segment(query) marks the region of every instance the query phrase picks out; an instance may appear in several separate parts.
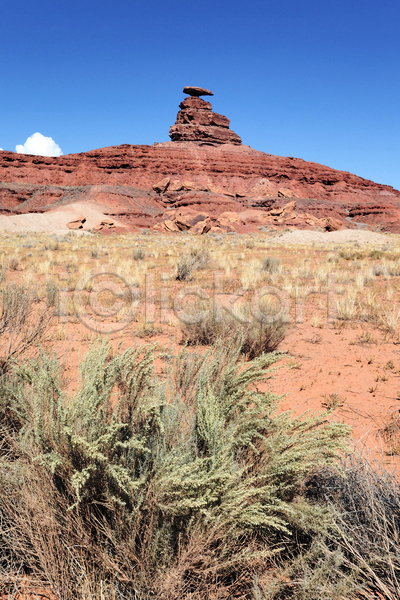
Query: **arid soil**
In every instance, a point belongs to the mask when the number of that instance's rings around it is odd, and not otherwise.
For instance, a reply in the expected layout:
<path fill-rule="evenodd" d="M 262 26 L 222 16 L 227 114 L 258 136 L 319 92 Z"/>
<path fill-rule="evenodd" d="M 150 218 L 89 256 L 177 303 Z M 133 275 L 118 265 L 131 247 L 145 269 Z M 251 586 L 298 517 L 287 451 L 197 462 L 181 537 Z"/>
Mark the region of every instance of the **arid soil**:
<path fill-rule="evenodd" d="M 158 233 L 114 235 L 106 238 L 92 234 L 81 236 L 74 232 L 59 237 L 42 234 L 3 234 L 0 251 L 4 277 L 3 286 L 13 281 L 38 286 L 39 297 L 45 298 L 56 285 L 60 290 L 55 319 L 50 334 L 50 346 L 63 360 L 69 393 L 73 393 L 78 383 L 78 366 L 93 337 L 109 334 L 116 346 L 121 341 L 122 348 L 155 341 L 163 354 L 177 349 L 185 338 L 174 304 L 177 293 L 185 289 L 199 289 L 211 298 L 217 276 L 220 280 L 224 294 L 231 294 L 244 287 L 249 289 L 243 297 L 246 303 L 261 286 L 271 286 L 289 300 L 289 319 L 287 334 L 278 349 L 286 353 L 274 378 L 267 383 L 275 393 L 286 395 L 279 408 L 298 412 L 335 409 L 328 419 L 341 419 L 353 427 L 353 441 L 370 449 L 389 466 L 400 467 L 400 428 L 397 423 L 400 407 L 400 268 L 400 245 L 397 236 L 378 234 L 373 232 L 344 230 L 325 234 L 304 231 L 273 235 L 207 234 L 199 238 L 181 233 L 172 236 Z M 177 266 L 182 257 L 190 256 L 193 250 L 208 257 L 204 267 L 193 271 L 185 282 L 176 280 Z M 137 309 L 123 325 L 125 299 L 124 290 L 129 281 L 137 287 Z M 121 314 L 107 316 L 107 303 L 122 302 Z M 107 300 L 107 285 L 102 297 L 101 286 L 106 279 L 116 286 Z M 76 290 L 82 287 L 88 290 L 85 302 L 80 306 Z M 333 290 L 333 313 L 328 313 L 328 286 Z M 305 294 L 302 309 L 297 298 Z M 164 369 L 165 363 L 160 359 L 159 367 Z"/>

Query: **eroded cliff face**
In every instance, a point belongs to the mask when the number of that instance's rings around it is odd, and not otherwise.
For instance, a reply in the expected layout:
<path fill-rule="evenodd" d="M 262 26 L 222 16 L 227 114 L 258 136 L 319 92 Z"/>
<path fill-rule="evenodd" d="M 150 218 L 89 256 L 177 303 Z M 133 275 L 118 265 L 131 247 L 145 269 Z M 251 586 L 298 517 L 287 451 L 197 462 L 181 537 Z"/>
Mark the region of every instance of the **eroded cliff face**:
<path fill-rule="evenodd" d="M 400 192 L 388 186 L 381 185 L 325 166 L 291 157 L 279 157 L 257 151 L 241 144 L 224 143 L 210 146 L 197 141 L 179 141 L 145 146 L 123 145 L 95 150 L 85 153 L 51 158 L 0 152 L 0 213 L 7 214 L 44 211 L 73 202 L 91 201 L 101 205 L 107 214 L 121 215 L 130 226 L 151 227 L 161 219 L 168 209 L 186 206 L 218 215 L 228 210 L 243 211 L 251 208 L 266 211 L 282 206 L 291 198 L 296 198 L 297 226 L 311 228 L 306 222 L 306 216 L 313 215 L 318 218 L 332 217 L 341 221 L 344 227 L 354 227 L 364 225 L 373 228 L 378 226 L 387 231 L 400 232 Z M 167 185 L 156 186 L 162 180 L 168 181 Z"/>
<path fill-rule="evenodd" d="M 194 141 L 200 144 L 215 145 L 230 143 L 231 144 L 241 144 L 242 140 L 237 134 L 230 130 L 230 121 L 227 117 L 214 112 L 210 103 L 203 100 L 199 97 L 188 97 L 179 105 L 181 110 L 178 113 L 175 125 L 170 128 L 169 134 L 172 141 Z"/>

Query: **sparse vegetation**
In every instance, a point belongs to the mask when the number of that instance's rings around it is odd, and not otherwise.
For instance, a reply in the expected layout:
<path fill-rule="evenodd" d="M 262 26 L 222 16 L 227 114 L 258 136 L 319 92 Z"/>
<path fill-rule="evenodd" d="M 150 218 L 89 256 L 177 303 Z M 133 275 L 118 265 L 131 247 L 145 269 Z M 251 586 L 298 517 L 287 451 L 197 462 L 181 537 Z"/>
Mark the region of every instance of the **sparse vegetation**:
<path fill-rule="evenodd" d="M 141 247 L 136 247 L 132 252 L 132 258 L 136 261 L 140 261 L 145 259 L 145 252 L 143 248 Z"/>
<path fill-rule="evenodd" d="M 50 304 L 43 304 L 39 302 L 34 290 L 15 283 L 11 283 L 4 286 L 1 291 L 0 340 L 2 354 L 0 360 L 0 373 L 4 374 L 13 362 L 32 352 L 37 352 L 39 346 L 45 342 L 45 337 L 49 330 L 54 314 L 54 310 Z"/>
<path fill-rule="evenodd" d="M 396 479 L 362 458 L 347 458 L 348 428 L 334 419 L 369 423 L 375 437 L 383 415 L 371 412 L 387 402 L 379 439 L 386 457 L 398 469 L 400 450 L 398 359 L 400 299 L 400 247 L 395 239 L 381 250 L 349 244 L 322 249 L 310 246 L 278 248 L 273 234 L 192 236 L 188 235 L 144 235 L 92 236 L 3 233 L 0 242 L 0 431 L 1 591 L 7 595 L 23 593 L 27 585 L 61 599 L 108 600 L 201 600 L 241 598 L 247 600 L 399 598 L 399 488 Z M 275 319 L 281 303 L 267 291 L 257 313 L 253 299 L 257 288 L 281 290 L 289 305 L 283 319 Z M 94 339 L 91 325 L 85 325 L 86 314 L 98 325 L 122 325 L 131 305 L 133 311 L 124 329 L 110 329 L 110 341 Z M 174 299 L 180 290 L 199 292 L 181 301 L 186 315 L 204 311 L 205 318 L 181 325 Z M 76 294 L 77 283 L 98 270 L 102 274 L 84 282 L 80 314 Z M 302 409 L 323 405 L 324 413 L 299 415 Z M 269 391 L 291 392 L 284 401 Z M 295 409 L 295 415 L 281 411 L 286 405 Z M 278 351 L 286 347 L 290 358 Z"/>
<path fill-rule="evenodd" d="M 240 340 L 240 348 L 242 353 L 251 359 L 264 353 L 276 350 L 283 339 L 287 330 L 286 324 L 280 319 L 276 320 L 272 319 L 272 323 L 260 322 L 250 318 L 249 308 L 245 306 L 242 312 L 238 310 L 231 312 L 217 306 L 215 311 L 208 311 L 204 318 L 195 323 L 181 325 L 184 340 L 191 344 L 211 345 L 222 339 L 226 344 L 235 336 Z"/>
<path fill-rule="evenodd" d="M 180 281 L 187 281 L 191 279 L 194 271 L 208 268 L 210 261 L 210 256 L 208 251 L 204 248 L 192 248 L 190 252 L 182 255 L 177 264 L 177 272 L 176 279 Z"/>
<path fill-rule="evenodd" d="M 273 273 L 277 271 L 279 267 L 281 262 L 279 258 L 274 256 L 267 256 L 264 260 L 262 264 L 262 270 L 263 270 L 269 273 Z"/>
<path fill-rule="evenodd" d="M 113 353 L 108 342 L 95 344 L 81 366 L 81 384 L 76 394 L 66 397 L 60 379 L 59 361 L 44 354 L 14 369 L 13 374 L 3 389 L 4 406 L 3 426 L 5 453 L 0 465 L 2 528 L 1 560 L 19 572 L 40 580 L 61 598 L 99 595 L 99 585 L 107 596 L 116 589 L 125 597 L 191 598 L 194 590 L 198 597 L 209 598 L 216 585 L 226 598 L 232 593 L 250 596 L 255 574 L 263 572 L 273 556 L 283 553 L 290 537 L 313 535 L 330 528 L 326 508 L 308 501 L 303 490 L 304 479 L 313 469 L 332 464 L 346 445 L 347 427 L 338 423 L 327 424 L 324 414 L 296 419 L 285 413 L 271 418 L 279 398 L 268 392 L 254 391 L 254 384 L 270 375 L 268 370 L 280 354 L 266 354 L 249 363 L 240 363 L 238 339 L 234 337 L 230 344 L 219 343 L 202 355 L 184 348 L 169 368 L 164 382 L 154 375 L 154 346 Z"/>

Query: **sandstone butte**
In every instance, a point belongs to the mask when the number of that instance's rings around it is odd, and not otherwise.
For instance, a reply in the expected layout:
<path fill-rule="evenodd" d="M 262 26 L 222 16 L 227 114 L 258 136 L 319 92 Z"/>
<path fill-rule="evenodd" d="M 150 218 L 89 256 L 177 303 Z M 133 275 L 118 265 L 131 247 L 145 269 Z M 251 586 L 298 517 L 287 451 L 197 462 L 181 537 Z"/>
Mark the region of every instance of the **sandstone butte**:
<path fill-rule="evenodd" d="M 195 233 L 210 231 L 236 231 L 240 232 L 289 228 L 312 229 L 367 228 L 400 233 L 400 192 L 389 186 L 381 185 L 349 173 L 297 158 L 276 156 L 255 150 L 243 144 L 239 136 L 231 130 L 229 119 L 212 111 L 211 104 L 201 99 L 199 95 L 211 95 L 210 89 L 187 87 L 189 96 L 181 102 L 176 122 L 170 129 L 171 141 L 149 145 L 126 144 L 55 158 L 19 154 L 0 150 L 0 215 L 10 215 L 45 212 L 77 203 L 94 207 L 129 230 L 144 228 L 167 231 L 190 229 Z M 104 233 L 120 230 L 112 227 L 99 228 Z"/>

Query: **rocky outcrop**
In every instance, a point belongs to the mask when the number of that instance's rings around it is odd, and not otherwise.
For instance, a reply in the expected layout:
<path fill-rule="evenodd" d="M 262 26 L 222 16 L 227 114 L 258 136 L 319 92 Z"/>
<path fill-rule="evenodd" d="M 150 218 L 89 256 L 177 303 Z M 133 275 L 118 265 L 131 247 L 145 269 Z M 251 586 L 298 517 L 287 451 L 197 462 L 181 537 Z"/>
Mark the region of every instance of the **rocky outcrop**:
<path fill-rule="evenodd" d="M 172 141 L 150 146 L 125 144 L 56 158 L 0 152 L 0 215 L 19 215 L 27 213 L 40 213 L 78 203 L 100 209 L 102 215 L 111 219 L 96 223 L 97 229 L 105 234 L 124 229 L 155 228 L 164 231 L 180 231 L 184 229 L 194 233 L 204 233 L 208 231 L 235 231 L 240 232 L 287 228 L 315 228 L 332 230 L 344 227 L 367 227 L 400 233 L 400 191 L 318 164 L 291 157 L 280 157 L 260 152 L 242 144 L 238 135 L 231 131 L 229 118 L 213 112 L 211 104 L 200 97 L 213 95 L 209 89 L 187 86 L 183 91 L 190 95 L 181 102 L 175 125 L 169 130 Z M 88 229 L 88 224 L 68 218 L 71 227 Z"/>
<path fill-rule="evenodd" d="M 213 94 L 210 90 L 203 88 L 192 86 L 185 86 L 183 90 L 183 93 L 188 94 L 191 96 L 196 97 L 205 96 L 203 95 L 213 96 Z"/>
<path fill-rule="evenodd" d="M 202 90 L 201 94 L 194 94 L 181 102 L 180 107 L 175 124 L 170 129 L 169 134 L 172 141 L 183 142 L 187 141 L 213 145 L 226 144 L 242 144 L 241 138 L 229 128 L 230 124 L 230 120 L 226 117 L 212 111 L 212 107 L 210 103 L 203 100 L 199 97 L 206 91 L 212 94 L 209 90 Z M 194 90 L 198 88 L 184 88 L 184 90 Z"/>
<path fill-rule="evenodd" d="M 240 212 L 230 211 L 225 211 L 218 216 L 204 212 L 199 212 L 189 207 L 184 207 L 165 213 L 159 222 L 154 226 L 154 230 L 173 232 L 186 231 L 192 234 L 199 235 L 206 233 L 242 233 L 261 230 L 266 231 L 273 231 L 283 228 L 317 229 L 321 231 L 334 231 L 345 228 L 343 221 L 331 217 L 319 219 L 311 214 L 297 209 L 296 201 L 292 201 L 277 210 L 264 211 L 255 209 L 248 209 Z"/>
<path fill-rule="evenodd" d="M 67 223 L 67 227 L 70 229 L 74 230 L 79 229 L 83 229 L 83 226 L 86 221 L 86 217 L 81 215 L 76 217 L 71 221 Z"/>

